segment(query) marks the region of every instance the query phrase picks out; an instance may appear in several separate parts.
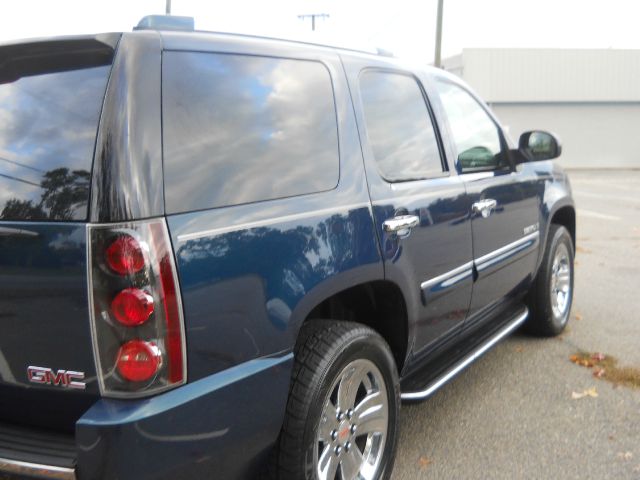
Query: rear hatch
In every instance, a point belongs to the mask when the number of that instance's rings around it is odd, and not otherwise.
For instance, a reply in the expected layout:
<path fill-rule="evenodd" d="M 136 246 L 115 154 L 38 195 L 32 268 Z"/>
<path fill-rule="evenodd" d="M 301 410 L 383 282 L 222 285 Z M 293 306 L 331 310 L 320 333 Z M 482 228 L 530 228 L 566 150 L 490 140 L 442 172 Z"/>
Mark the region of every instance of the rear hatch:
<path fill-rule="evenodd" d="M 73 432 L 75 422 L 95 400 L 99 392 L 93 355 L 87 291 L 86 236 L 92 165 L 100 115 L 118 35 L 77 37 L 0 46 L 0 421 Z"/>

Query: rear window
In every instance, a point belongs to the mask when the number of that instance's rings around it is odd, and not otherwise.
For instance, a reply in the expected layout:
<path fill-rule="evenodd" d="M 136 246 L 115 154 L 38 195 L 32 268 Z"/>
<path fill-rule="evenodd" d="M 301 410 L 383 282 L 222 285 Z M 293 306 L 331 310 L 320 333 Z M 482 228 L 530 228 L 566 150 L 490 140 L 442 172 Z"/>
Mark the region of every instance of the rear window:
<path fill-rule="evenodd" d="M 94 41 L 89 42 L 19 45 L 0 48 L 0 220 L 86 220 L 92 162 L 99 117 L 113 55 L 111 48 Z"/>
<path fill-rule="evenodd" d="M 165 195 L 167 213 L 173 213 L 240 204 L 330 190 L 336 186 L 339 178 L 339 160 L 336 115 L 331 79 L 327 68 L 320 62 L 267 57 L 227 54 L 187 52 L 165 52 L 163 59 L 163 111 Z"/>

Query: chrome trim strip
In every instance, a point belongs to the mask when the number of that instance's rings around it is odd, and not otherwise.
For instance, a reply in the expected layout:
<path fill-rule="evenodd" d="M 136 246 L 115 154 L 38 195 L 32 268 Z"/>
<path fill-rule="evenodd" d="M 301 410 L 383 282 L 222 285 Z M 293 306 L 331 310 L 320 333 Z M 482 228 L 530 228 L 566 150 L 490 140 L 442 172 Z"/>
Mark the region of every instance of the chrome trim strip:
<path fill-rule="evenodd" d="M 401 400 L 422 400 L 427 398 L 448 382 L 459 373 L 485 353 L 498 342 L 516 329 L 527 319 L 529 312 L 525 306 L 524 311 L 497 333 L 474 351 L 468 355 L 458 363 L 443 374 L 443 375 L 433 382 L 424 390 L 416 392 L 407 392 L 401 393 Z"/>
<path fill-rule="evenodd" d="M 0 473 L 8 473 L 13 475 L 28 476 L 34 476 L 38 478 L 42 478 L 62 480 L 76 480 L 75 470 L 70 468 L 39 464 L 8 459 L 0 458 Z"/>
<path fill-rule="evenodd" d="M 539 231 L 536 231 L 500 248 L 480 257 L 475 260 L 476 267 L 479 271 L 483 270 L 496 263 L 535 244 L 539 238 Z"/>
<path fill-rule="evenodd" d="M 472 274 L 473 262 L 472 260 L 452 270 L 433 278 L 423 282 L 420 285 L 422 290 L 426 290 L 441 283 L 444 288 L 454 284 Z M 449 282 L 446 280 L 453 280 Z"/>
<path fill-rule="evenodd" d="M 357 209 L 361 208 L 370 207 L 370 202 L 363 202 L 349 205 L 339 205 L 339 206 L 292 214 L 241 223 L 220 227 L 202 231 L 182 234 L 177 236 L 178 243 L 183 243 L 187 241 L 231 232 L 235 231 L 267 226 L 281 223 L 285 223 L 321 215 L 328 215 Z"/>

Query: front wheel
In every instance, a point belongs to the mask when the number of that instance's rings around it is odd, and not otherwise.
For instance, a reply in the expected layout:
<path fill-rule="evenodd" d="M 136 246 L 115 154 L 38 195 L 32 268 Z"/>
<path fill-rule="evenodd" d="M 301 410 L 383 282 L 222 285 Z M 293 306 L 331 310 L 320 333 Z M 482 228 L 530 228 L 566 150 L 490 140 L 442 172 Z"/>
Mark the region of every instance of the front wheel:
<path fill-rule="evenodd" d="M 526 325 L 529 331 L 536 334 L 546 336 L 556 336 L 564 330 L 569 319 L 573 296 L 574 274 L 574 249 L 571 237 L 567 229 L 560 225 L 552 224 L 549 230 L 547 243 L 542 263 L 528 297 L 528 303 L 530 311 L 530 317 Z"/>
<path fill-rule="evenodd" d="M 336 480 L 364 479 L 369 480 L 389 478 L 394 460 L 399 409 L 399 384 L 394 359 L 385 341 L 372 329 L 358 323 L 317 320 L 304 326 L 296 350 L 292 381 L 286 415 L 278 447 L 277 464 L 277 479 Z"/>

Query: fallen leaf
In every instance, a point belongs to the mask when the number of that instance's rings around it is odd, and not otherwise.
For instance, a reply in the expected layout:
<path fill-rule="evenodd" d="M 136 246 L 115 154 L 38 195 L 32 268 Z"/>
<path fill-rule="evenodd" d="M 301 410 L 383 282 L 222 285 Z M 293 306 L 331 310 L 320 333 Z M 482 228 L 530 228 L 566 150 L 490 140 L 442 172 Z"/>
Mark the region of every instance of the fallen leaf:
<path fill-rule="evenodd" d="M 605 354 L 598 352 L 591 355 L 591 359 L 600 362 L 606 359 Z"/>
<path fill-rule="evenodd" d="M 597 378 L 601 378 L 603 377 L 605 373 L 605 369 L 601 368 L 595 368 L 593 372 L 593 376 Z"/>
<path fill-rule="evenodd" d="M 520 345 L 519 345 L 514 348 L 515 352 L 520 353 L 524 351 L 524 347 Z"/>
<path fill-rule="evenodd" d="M 421 469 L 424 469 L 428 467 L 432 462 L 431 460 L 426 457 L 422 456 L 419 459 L 419 464 Z"/>
<path fill-rule="evenodd" d="M 580 313 L 576 313 L 574 316 L 575 320 L 579 321 L 583 319 L 583 317 Z"/>
<path fill-rule="evenodd" d="M 614 441 L 615 439 L 614 435 L 609 435 L 608 438 L 610 441 Z"/>
<path fill-rule="evenodd" d="M 580 393 L 576 392 L 572 392 L 572 399 L 577 400 L 588 396 L 594 398 L 598 397 L 598 394 L 595 386 L 591 388 L 584 391 Z"/>

